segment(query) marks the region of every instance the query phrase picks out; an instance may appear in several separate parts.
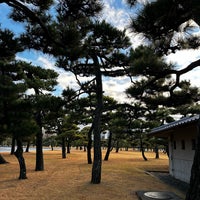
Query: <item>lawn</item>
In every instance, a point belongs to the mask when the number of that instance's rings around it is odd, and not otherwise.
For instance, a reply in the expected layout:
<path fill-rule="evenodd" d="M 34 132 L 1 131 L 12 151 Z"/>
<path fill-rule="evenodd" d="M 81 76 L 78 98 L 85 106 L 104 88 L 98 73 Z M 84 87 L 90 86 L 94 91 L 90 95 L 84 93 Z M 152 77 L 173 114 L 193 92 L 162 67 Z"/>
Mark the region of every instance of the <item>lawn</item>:
<path fill-rule="evenodd" d="M 131 150 L 127 151 L 121 151 L 118 153 L 112 152 L 108 161 L 103 161 L 102 166 L 102 179 L 101 184 L 94 185 L 90 183 L 92 165 L 88 165 L 86 161 L 86 152 L 78 150 L 72 149 L 70 154 L 68 154 L 66 159 L 61 159 L 61 150 L 48 151 L 44 151 L 44 158 L 45 170 L 38 172 L 34 171 L 35 165 L 35 152 L 24 153 L 27 167 L 27 173 L 28 179 L 24 180 L 18 180 L 19 168 L 16 158 L 8 153 L 4 153 L 2 154 L 9 164 L 4 165 L 0 165 L 1 178 L 0 181 L 0 199 L 5 200 L 45 200 L 49 199 L 54 200 L 105 200 L 137 200 L 135 193 L 138 190 L 165 190 L 173 192 L 178 195 L 183 197 L 183 194 L 174 188 L 163 183 L 155 177 L 149 175 L 144 172 L 147 170 L 155 170 L 164 171 L 168 170 L 168 159 L 166 154 L 160 154 L 160 159 L 155 159 L 155 154 L 151 152 L 146 152 L 147 161 L 143 160 L 140 152 L 136 152 Z M 103 151 L 103 156 L 105 152 Z"/>

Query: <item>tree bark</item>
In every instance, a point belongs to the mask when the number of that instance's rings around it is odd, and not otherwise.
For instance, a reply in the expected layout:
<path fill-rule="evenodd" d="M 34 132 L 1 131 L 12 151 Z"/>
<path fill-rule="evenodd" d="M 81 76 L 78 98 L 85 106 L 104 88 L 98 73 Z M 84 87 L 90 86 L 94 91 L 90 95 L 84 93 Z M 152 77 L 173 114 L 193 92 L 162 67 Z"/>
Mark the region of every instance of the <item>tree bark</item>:
<path fill-rule="evenodd" d="M 116 153 L 120 152 L 119 151 L 119 141 L 117 139 L 116 144 Z"/>
<path fill-rule="evenodd" d="M 62 137 L 62 158 L 65 159 L 66 157 L 66 141 L 65 137 Z"/>
<path fill-rule="evenodd" d="M 51 141 L 51 146 L 50 144 L 51 147 L 52 152 L 54 150 L 54 146 L 52 142 Z"/>
<path fill-rule="evenodd" d="M 21 140 L 17 139 L 17 149 L 14 153 L 14 154 L 18 160 L 20 168 L 19 180 L 20 179 L 27 179 L 26 172 L 26 166 L 25 161 L 23 155 L 23 148 Z"/>
<path fill-rule="evenodd" d="M 145 161 L 147 161 L 148 160 L 145 155 L 144 153 L 144 149 L 143 146 L 141 150 L 142 152 L 142 156 Z"/>
<path fill-rule="evenodd" d="M 155 149 L 155 154 L 156 154 L 155 158 L 158 159 L 159 159 L 159 155 L 158 146 L 156 144 Z"/>
<path fill-rule="evenodd" d="M 95 184 L 99 184 L 101 181 L 101 170 L 102 162 L 101 143 L 101 136 L 100 138 L 101 130 L 101 120 L 103 105 L 103 97 L 102 80 L 102 76 L 97 56 L 95 56 L 93 57 L 96 68 L 96 91 L 97 103 L 95 112 L 94 123 L 94 132 L 93 130 L 94 136 L 94 160 L 92 168 L 92 174 L 91 183 Z"/>
<path fill-rule="evenodd" d="M 200 122 L 199 120 L 197 127 L 197 134 L 198 132 L 197 139 L 197 143 L 194 157 L 193 164 L 191 169 L 191 173 L 189 189 L 188 189 L 185 200 L 195 200 L 200 199 Z"/>
<path fill-rule="evenodd" d="M 0 164 L 4 164 L 8 163 L 3 157 L 0 153 Z"/>
<path fill-rule="evenodd" d="M 30 139 L 27 143 L 26 149 L 25 152 L 29 152 L 30 143 Z"/>
<path fill-rule="evenodd" d="M 38 113 L 37 116 L 36 120 L 38 125 L 40 128 L 39 132 L 36 135 L 36 164 L 35 171 L 43 171 L 44 169 L 43 151 L 43 140 L 42 125 L 42 121 L 41 117 L 42 118 L 40 113 Z"/>
<path fill-rule="evenodd" d="M 140 146 L 142 154 L 143 159 L 146 161 L 147 161 L 147 159 L 144 153 L 144 149 L 142 139 L 140 136 Z"/>
<path fill-rule="evenodd" d="M 11 153 L 9 154 L 13 155 L 15 151 L 15 137 L 13 135 L 12 140 L 11 149 Z"/>
<path fill-rule="evenodd" d="M 70 154 L 70 142 L 68 140 L 67 145 L 67 153 Z"/>
<path fill-rule="evenodd" d="M 108 141 L 108 145 L 105 157 L 104 156 L 104 161 L 108 161 L 109 156 L 112 149 L 111 145 L 112 141 L 112 133 L 111 130 L 109 136 Z"/>
<path fill-rule="evenodd" d="M 88 133 L 88 137 L 87 152 L 87 158 L 88 164 L 92 164 L 91 147 L 92 149 L 92 137 L 91 139 L 93 128 L 93 123 L 92 126 L 91 125 L 89 132 Z"/>

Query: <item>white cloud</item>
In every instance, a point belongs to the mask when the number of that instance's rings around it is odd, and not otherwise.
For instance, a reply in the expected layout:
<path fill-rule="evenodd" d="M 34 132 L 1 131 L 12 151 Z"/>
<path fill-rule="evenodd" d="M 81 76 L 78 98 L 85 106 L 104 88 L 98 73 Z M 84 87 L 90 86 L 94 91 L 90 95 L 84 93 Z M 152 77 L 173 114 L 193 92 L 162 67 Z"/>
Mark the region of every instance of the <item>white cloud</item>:
<path fill-rule="evenodd" d="M 192 82 L 190 83 L 194 86 L 200 87 L 200 78 L 199 80 L 200 74 L 200 68 L 197 68 L 191 71 L 186 74 L 185 73 L 182 77 L 182 80 L 186 80 Z"/>
<path fill-rule="evenodd" d="M 31 95 L 36 93 L 35 92 L 34 89 L 28 89 L 26 92 L 27 95 Z"/>
<path fill-rule="evenodd" d="M 63 71 L 63 72 L 59 74 L 58 81 L 59 85 L 62 89 L 66 89 L 68 87 L 75 89 L 78 89 L 78 86 L 75 79 L 74 75 L 72 73 Z"/>
<path fill-rule="evenodd" d="M 58 85 L 57 88 L 59 88 L 60 92 L 68 87 L 72 88 L 76 90 L 78 89 L 78 85 L 74 75 L 70 72 L 68 72 L 63 69 L 56 66 L 55 67 L 55 62 L 53 58 L 45 55 L 43 56 L 40 55 L 37 60 L 37 62 L 40 62 L 41 66 L 45 68 L 46 69 L 50 69 L 56 71 L 59 75 L 57 81 L 58 81 Z"/>
<path fill-rule="evenodd" d="M 124 7 L 116 7 L 114 6 L 115 0 L 104 0 L 104 7 L 102 19 L 103 19 L 112 24 L 116 27 L 121 30 L 128 27 L 129 23 L 130 16 L 128 10 L 125 9 L 125 5 L 123 2 L 122 5 L 124 4 Z"/>
<path fill-rule="evenodd" d="M 113 5 L 117 4 L 118 1 L 114 0 L 104 0 L 104 9 L 103 11 L 102 20 L 106 20 L 109 23 L 116 27 L 120 30 L 122 30 L 126 29 L 126 33 L 129 38 L 130 38 L 133 48 L 134 48 L 142 44 L 143 41 L 144 43 L 144 38 L 141 34 L 137 34 L 137 35 L 132 32 L 130 28 L 131 18 L 133 15 L 133 8 L 131 8 L 127 5 L 126 0 L 123 0 L 121 3 L 121 7 L 115 6 Z M 144 3 L 145 1 L 146 0 L 142 0 L 141 3 Z"/>
<path fill-rule="evenodd" d="M 177 69 L 182 69 L 186 67 L 191 63 L 199 59 L 200 59 L 200 49 L 196 50 L 192 50 L 192 49 L 190 50 L 185 50 L 179 51 L 173 54 L 171 54 L 167 56 L 166 57 L 167 62 L 171 62 L 177 65 Z M 181 80 L 187 80 L 191 82 L 191 84 L 199 87 L 200 86 L 200 82 L 199 78 L 200 74 L 200 66 L 181 76 Z"/>
<path fill-rule="evenodd" d="M 180 69 L 183 68 L 184 68 L 192 62 L 198 59 L 200 59 L 200 48 L 199 50 L 195 50 L 189 49 L 191 50 L 184 50 L 178 51 L 175 53 L 171 54 L 167 56 L 166 57 L 167 62 L 172 62 L 176 64 Z"/>
<path fill-rule="evenodd" d="M 51 58 L 44 55 L 42 56 L 40 55 L 36 61 L 36 62 L 40 63 L 41 66 L 45 69 L 49 69 L 57 71 L 59 70 L 55 67 L 55 62 L 51 59 L 49 59 Z"/>
<path fill-rule="evenodd" d="M 113 97 L 113 98 L 119 102 L 126 102 L 128 101 L 127 97 L 125 93 L 125 90 L 129 87 L 131 83 L 130 84 L 130 79 L 126 77 L 120 77 L 116 78 L 104 78 L 103 83 L 103 89 L 105 93 L 104 94 L 104 95 Z"/>

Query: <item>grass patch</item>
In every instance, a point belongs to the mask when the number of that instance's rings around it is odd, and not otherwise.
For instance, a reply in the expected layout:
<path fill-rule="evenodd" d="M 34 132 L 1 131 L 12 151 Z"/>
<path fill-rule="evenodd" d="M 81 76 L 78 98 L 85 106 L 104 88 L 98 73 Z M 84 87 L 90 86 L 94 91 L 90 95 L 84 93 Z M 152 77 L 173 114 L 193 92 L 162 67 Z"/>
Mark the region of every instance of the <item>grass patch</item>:
<path fill-rule="evenodd" d="M 0 199 L 17 200 L 45 200 L 49 199 L 54 200 L 62 199 L 77 200 L 126 200 L 137 200 L 135 193 L 138 190 L 165 190 L 173 192 L 178 195 L 183 195 L 178 190 L 163 183 L 156 178 L 145 173 L 145 171 L 149 171 L 153 170 L 164 171 L 168 170 L 168 157 L 164 154 L 160 154 L 160 159 L 155 159 L 155 154 L 151 152 L 146 152 L 147 161 L 143 160 L 140 152 L 128 151 L 121 151 L 118 153 L 112 152 L 108 161 L 102 161 L 102 183 L 97 185 L 90 184 L 92 165 L 88 165 L 86 159 L 86 152 L 72 149 L 71 154 L 68 154 L 66 159 L 61 159 L 61 150 L 48 151 L 44 151 L 44 164 L 45 170 L 41 172 L 34 171 L 35 167 L 35 152 L 24 153 L 27 167 L 27 175 L 28 179 L 24 180 L 18 180 L 19 170 L 17 159 L 7 153 L 2 154 L 9 163 L 4 165 L 0 165 L 1 176 L 0 183 Z M 103 155 L 104 157 L 105 151 L 104 150 Z"/>

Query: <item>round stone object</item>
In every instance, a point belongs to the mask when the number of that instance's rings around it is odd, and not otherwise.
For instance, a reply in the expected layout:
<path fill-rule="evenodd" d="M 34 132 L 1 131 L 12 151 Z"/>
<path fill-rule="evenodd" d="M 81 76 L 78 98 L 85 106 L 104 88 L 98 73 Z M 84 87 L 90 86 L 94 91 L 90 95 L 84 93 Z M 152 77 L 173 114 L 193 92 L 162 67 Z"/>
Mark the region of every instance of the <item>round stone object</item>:
<path fill-rule="evenodd" d="M 155 199 L 158 200 L 168 200 L 172 199 L 172 196 L 166 192 L 145 192 L 144 195 L 145 196 L 149 198 Z"/>

